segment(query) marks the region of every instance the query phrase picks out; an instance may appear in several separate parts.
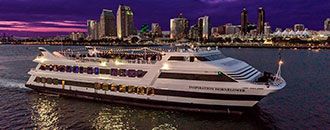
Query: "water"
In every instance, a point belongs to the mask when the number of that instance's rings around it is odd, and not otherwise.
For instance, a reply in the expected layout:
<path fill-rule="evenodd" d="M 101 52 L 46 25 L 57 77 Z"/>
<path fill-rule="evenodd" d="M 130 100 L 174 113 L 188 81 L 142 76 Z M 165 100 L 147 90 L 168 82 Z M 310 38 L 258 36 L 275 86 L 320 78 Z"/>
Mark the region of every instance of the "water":
<path fill-rule="evenodd" d="M 284 60 L 282 75 L 286 80 L 288 85 L 282 90 L 268 96 L 259 102 L 254 109 L 250 112 L 241 116 L 230 116 L 223 114 L 208 114 L 192 113 L 163 110 L 157 110 L 107 103 L 89 101 L 82 99 L 67 98 L 38 94 L 24 86 L 28 78 L 27 71 L 37 65 L 31 61 L 38 53 L 37 46 L 0 46 L 0 129 L 109 129 L 212 129 L 319 129 L 330 129 L 330 90 L 329 86 L 330 80 L 330 50 L 323 50 L 316 52 L 305 50 L 282 50 L 282 57 Z M 246 61 L 255 67 L 262 71 L 276 71 L 276 65 L 279 49 L 232 49 L 226 48 L 221 50 L 225 54 Z M 58 50 L 62 47 L 50 46 L 44 46 L 48 49 L 53 50 Z"/>

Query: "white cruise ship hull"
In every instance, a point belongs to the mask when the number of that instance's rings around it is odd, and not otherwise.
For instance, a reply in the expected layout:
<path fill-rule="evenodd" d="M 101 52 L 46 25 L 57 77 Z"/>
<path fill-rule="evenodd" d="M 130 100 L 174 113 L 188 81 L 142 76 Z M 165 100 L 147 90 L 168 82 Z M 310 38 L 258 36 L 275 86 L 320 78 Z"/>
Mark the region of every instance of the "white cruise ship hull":
<path fill-rule="evenodd" d="M 171 54 L 167 54 L 162 60 L 154 64 L 117 64 L 113 62 L 108 62 L 106 66 L 99 63 L 82 62 L 65 59 L 58 59 L 48 56 L 48 60 L 34 60 L 39 63 L 37 67 L 29 72 L 31 76 L 27 82 L 26 86 L 39 92 L 44 93 L 57 94 L 57 95 L 89 99 L 137 106 L 164 109 L 170 109 L 199 112 L 232 113 L 240 113 L 252 107 L 269 94 L 283 88 L 286 84 L 284 80 L 276 84 L 261 84 L 250 82 L 260 76 L 260 72 L 244 62 L 238 61 L 231 58 L 226 58 L 212 62 L 207 62 L 207 64 L 201 62 L 195 63 L 189 62 L 185 63 L 175 62 L 166 62 L 170 58 Z M 116 71 L 115 77 L 112 72 L 115 67 Z M 52 55 L 44 51 L 44 55 Z M 98 70 L 92 71 L 96 65 Z M 218 77 L 218 69 L 222 72 Z M 146 72 L 139 76 L 138 72 Z M 128 73 L 134 72 L 133 77 Z M 233 67 L 229 70 L 227 66 Z M 125 74 L 120 71 L 125 70 Z M 92 73 L 88 72 L 91 68 Z"/>

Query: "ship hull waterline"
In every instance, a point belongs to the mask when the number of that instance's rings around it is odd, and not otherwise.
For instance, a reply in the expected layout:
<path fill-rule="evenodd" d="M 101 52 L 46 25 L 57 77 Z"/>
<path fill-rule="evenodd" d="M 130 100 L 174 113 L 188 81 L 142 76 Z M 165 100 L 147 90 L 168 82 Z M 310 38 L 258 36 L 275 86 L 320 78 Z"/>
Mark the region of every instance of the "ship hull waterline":
<path fill-rule="evenodd" d="M 240 115 L 247 111 L 254 109 L 252 108 L 254 107 L 240 106 L 234 106 L 212 105 L 198 104 L 188 103 L 170 102 L 162 101 L 150 100 L 133 98 L 127 97 L 123 97 L 112 95 L 98 94 L 71 90 L 61 89 L 52 88 L 39 86 L 28 84 L 25 85 L 25 86 L 36 91 L 37 92 L 43 94 L 52 94 L 61 96 L 66 97 L 74 98 L 85 99 L 104 102 L 111 103 L 121 104 L 125 105 L 134 106 L 145 108 L 148 108 L 160 110 L 171 110 L 187 112 L 210 113 L 217 113 L 236 114 Z"/>

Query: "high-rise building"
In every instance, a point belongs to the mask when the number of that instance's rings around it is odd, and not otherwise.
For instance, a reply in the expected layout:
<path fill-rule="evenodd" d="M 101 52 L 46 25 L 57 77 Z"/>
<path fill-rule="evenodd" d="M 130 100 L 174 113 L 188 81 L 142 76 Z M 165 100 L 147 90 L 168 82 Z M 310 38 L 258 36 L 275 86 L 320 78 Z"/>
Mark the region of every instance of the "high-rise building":
<path fill-rule="evenodd" d="M 267 37 L 268 36 L 272 33 L 271 26 L 270 27 L 269 23 L 266 22 L 265 25 L 264 29 L 264 33 Z"/>
<path fill-rule="evenodd" d="M 265 34 L 264 33 L 265 19 L 265 11 L 261 6 L 258 10 L 258 24 L 257 31 L 259 35 Z"/>
<path fill-rule="evenodd" d="M 326 31 L 330 31 L 330 18 L 327 18 L 324 22 L 324 30 Z"/>
<path fill-rule="evenodd" d="M 153 36 L 160 37 L 162 36 L 162 30 L 159 24 L 160 23 L 152 23 L 151 32 Z"/>
<path fill-rule="evenodd" d="M 119 5 L 117 12 L 117 34 L 118 38 L 123 38 L 131 35 L 135 35 L 137 32 L 136 27 L 135 29 L 134 21 L 133 12 L 129 6 L 121 5 Z"/>
<path fill-rule="evenodd" d="M 190 27 L 189 34 L 189 39 L 196 41 L 200 39 L 200 30 L 198 26 L 199 25 L 194 25 Z"/>
<path fill-rule="evenodd" d="M 96 20 L 87 20 L 87 27 L 88 35 L 87 39 L 92 40 L 98 39 L 98 27 L 97 23 L 98 24 Z"/>
<path fill-rule="evenodd" d="M 248 31 L 248 27 L 247 29 L 248 25 L 248 10 L 247 12 L 246 8 L 244 8 L 241 13 L 241 33 L 242 35 L 246 35 Z"/>
<path fill-rule="evenodd" d="M 210 30 L 209 21 L 209 17 L 207 16 L 203 16 L 205 17 L 200 17 L 198 20 L 198 26 L 200 30 L 201 34 L 201 38 L 204 39 L 209 39 Z"/>
<path fill-rule="evenodd" d="M 99 37 L 101 38 L 113 36 L 116 36 L 115 18 L 115 17 L 112 10 L 103 9 L 102 13 L 100 17 L 99 28 Z"/>
<path fill-rule="evenodd" d="M 184 15 L 180 14 L 178 18 L 176 18 L 170 19 L 170 38 L 173 39 L 181 39 L 186 38 L 189 30 L 189 23 L 187 19 L 182 16 Z"/>
<path fill-rule="evenodd" d="M 294 27 L 294 31 L 304 31 L 305 30 L 305 26 L 302 24 L 295 24 Z"/>

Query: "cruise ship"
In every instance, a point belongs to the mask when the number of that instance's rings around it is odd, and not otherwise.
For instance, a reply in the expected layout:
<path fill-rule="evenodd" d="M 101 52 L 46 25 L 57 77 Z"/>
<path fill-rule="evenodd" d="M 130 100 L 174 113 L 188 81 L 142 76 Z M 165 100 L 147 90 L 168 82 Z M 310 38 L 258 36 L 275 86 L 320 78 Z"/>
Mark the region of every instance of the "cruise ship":
<path fill-rule="evenodd" d="M 82 98 L 101 101 L 145 107 L 161 109 L 169 109 L 198 112 L 233 113 L 241 113 L 257 104 L 260 100 L 269 94 L 278 91 L 286 86 L 286 82 L 281 76 L 281 67 L 282 61 L 279 61 L 278 72 L 274 74 L 267 72 L 261 72 L 245 62 L 223 55 L 221 51 L 216 48 L 178 48 L 174 49 L 154 48 L 132 48 L 128 49 L 112 48 L 101 49 L 94 47 L 88 47 L 84 48 L 85 51 L 76 52 L 73 50 L 51 52 L 42 47 L 39 47 L 40 54 L 33 61 L 39 64 L 29 71 L 30 78 L 25 85 L 37 92 L 64 96 Z"/>

